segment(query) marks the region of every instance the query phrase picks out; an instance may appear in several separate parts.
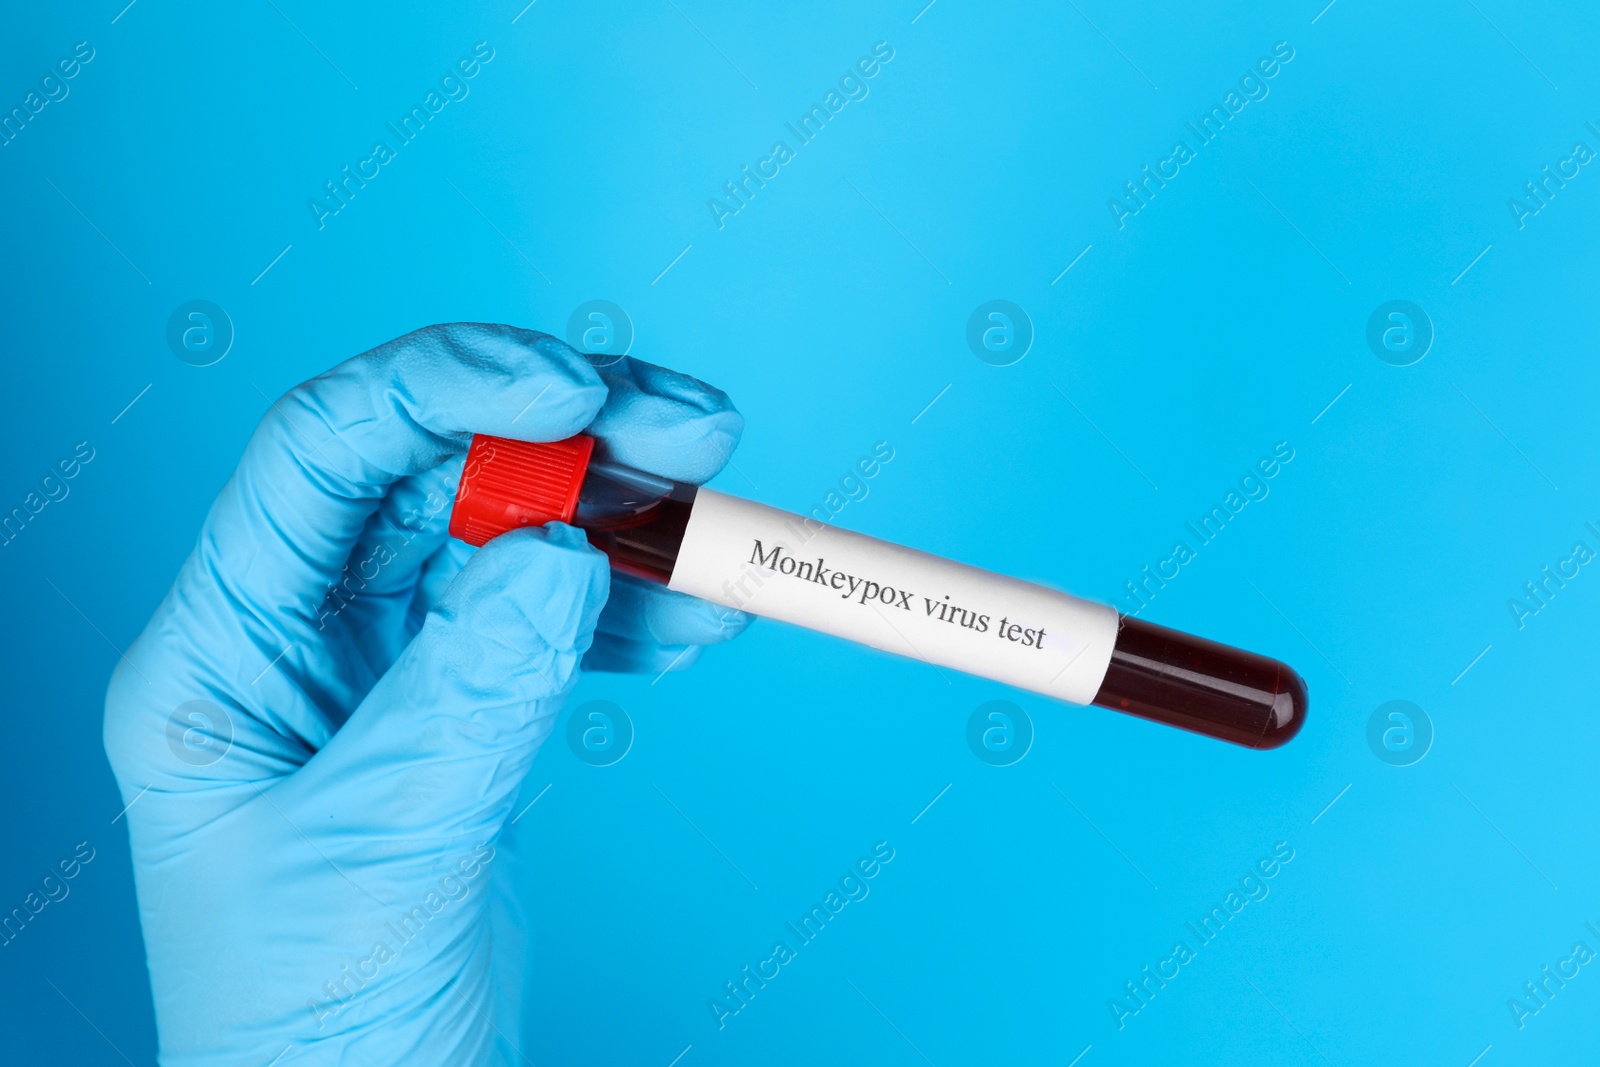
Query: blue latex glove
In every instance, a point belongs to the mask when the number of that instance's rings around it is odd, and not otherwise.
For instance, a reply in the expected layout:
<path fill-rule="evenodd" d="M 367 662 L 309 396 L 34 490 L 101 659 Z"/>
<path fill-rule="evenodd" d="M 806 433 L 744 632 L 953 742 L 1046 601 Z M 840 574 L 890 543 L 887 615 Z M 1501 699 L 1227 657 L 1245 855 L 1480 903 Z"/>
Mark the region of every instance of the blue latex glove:
<path fill-rule="evenodd" d="M 105 741 L 125 802 L 164 1065 L 471 1064 L 523 1061 L 511 1038 L 516 1022 L 497 1002 L 492 947 L 524 932 L 493 929 L 492 885 L 507 872 L 494 848 L 526 773 L 583 664 L 605 669 L 660 671 L 693 647 L 732 637 L 745 620 L 706 603 L 614 575 L 579 530 L 560 524 L 508 532 L 474 553 L 445 534 L 461 459 L 473 430 L 532 441 L 561 439 L 587 427 L 618 460 L 665 477 L 698 482 L 717 472 L 736 443 L 743 421 L 719 390 L 632 359 L 598 369 L 559 340 L 505 326 L 461 324 L 428 328 L 387 344 L 289 392 L 262 420 L 166 599 L 113 675 L 106 704 Z"/>

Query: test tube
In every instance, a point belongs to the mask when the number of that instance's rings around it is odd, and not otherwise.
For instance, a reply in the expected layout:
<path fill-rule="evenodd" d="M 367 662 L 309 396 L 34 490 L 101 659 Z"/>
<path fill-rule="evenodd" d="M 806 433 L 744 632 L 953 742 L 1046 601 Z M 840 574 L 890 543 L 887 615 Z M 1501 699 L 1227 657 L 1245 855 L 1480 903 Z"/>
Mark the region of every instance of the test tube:
<path fill-rule="evenodd" d="M 616 570 L 731 608 L 795 624 L 1081 705 L 1094 704 L 1253 748 L 1278 748 L 1304 724 L 1308 697 L 1303 679 L 1282 662 L 1121 615 L 1111 607 L 819 522 L 724 493 L 669 480 L 594 457 L 595 440 L 585 434 L 547 444 L 476 435 L 469 449 L 451 518 L 450 534 L 477 546 L 512 528 L 562 521 L 580 527 Z"/>

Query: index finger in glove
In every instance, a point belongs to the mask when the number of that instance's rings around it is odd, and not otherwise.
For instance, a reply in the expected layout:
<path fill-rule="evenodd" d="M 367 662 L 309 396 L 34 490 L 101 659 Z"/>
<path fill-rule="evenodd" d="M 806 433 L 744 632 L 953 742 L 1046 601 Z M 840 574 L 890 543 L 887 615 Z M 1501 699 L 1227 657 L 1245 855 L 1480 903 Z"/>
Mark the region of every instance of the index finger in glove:
<path fill-rule="evenodd" d="M 690 376 L 625 356 L 620 361 L 599 368 L 608 390 L 607 400 L 587 432 L 599 439 L 599 457 L 666 478 L 696 484 L 706 482 L 728 463 L 743 431 L 743 419 L 725 392 Z"/>
<path fill-rule="evenodd" d="M 192 566 L 199 566 L 255 615 L 284 612 L 309 624 L 387 490 L 401 479 L 429 471 L 466 448 L 474 431 L 536 442 L 561 439 L 578 432 L 595 417 L 607 394 L 597 372 L 573 349 L 548 335 L 508 326 L 465 323 L 430 327 L 387 343 L 293 389 L 271 407 L 205 522 Z"/>

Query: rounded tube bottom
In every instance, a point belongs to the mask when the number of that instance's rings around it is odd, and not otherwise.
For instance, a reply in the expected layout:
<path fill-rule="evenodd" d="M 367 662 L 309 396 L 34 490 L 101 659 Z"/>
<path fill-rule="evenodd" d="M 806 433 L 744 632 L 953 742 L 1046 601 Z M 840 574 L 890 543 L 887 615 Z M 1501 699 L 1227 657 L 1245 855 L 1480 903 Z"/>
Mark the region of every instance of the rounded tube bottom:
<path fill-rule="evenodd" d="M 1109 668 L 1093 703 L 1259 750 L 1279 747 L 1296 735 L 1304 723 L 1308 700 L 1305 683 L 1293 669 L 1276 660 L 1123 616 Z"/>

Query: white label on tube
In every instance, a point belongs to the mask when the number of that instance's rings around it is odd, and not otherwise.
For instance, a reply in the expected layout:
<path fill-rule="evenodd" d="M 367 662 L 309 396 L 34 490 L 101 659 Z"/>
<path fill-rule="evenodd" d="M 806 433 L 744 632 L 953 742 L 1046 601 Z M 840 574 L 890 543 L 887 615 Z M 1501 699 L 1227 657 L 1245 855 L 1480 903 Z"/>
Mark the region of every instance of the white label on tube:
<path fill-rule="evenodd" d="M 1090 704 L 1107 672 L 1118 629 L 1117 611 L 1067 594 L 800 517 L 767 506 L 702 488 L 698 492 L 668 587 L 707 600 L 1079 704 Z"/>

